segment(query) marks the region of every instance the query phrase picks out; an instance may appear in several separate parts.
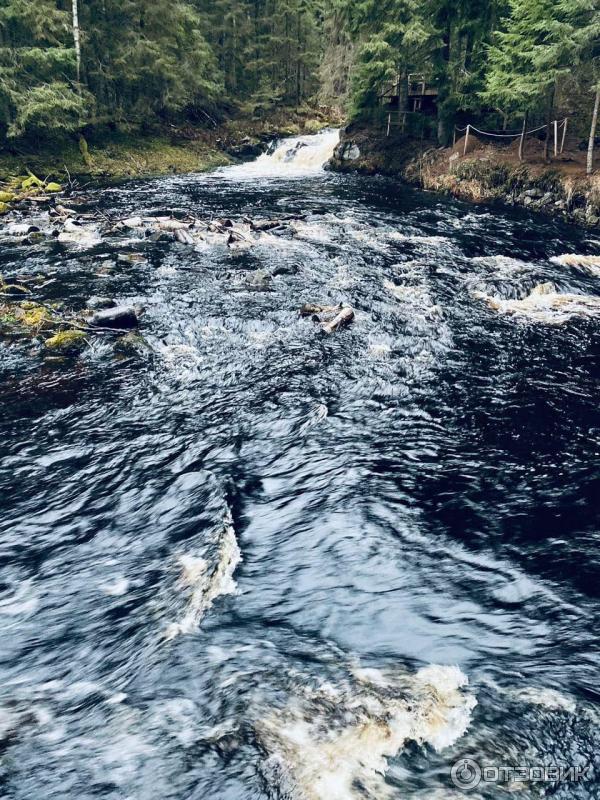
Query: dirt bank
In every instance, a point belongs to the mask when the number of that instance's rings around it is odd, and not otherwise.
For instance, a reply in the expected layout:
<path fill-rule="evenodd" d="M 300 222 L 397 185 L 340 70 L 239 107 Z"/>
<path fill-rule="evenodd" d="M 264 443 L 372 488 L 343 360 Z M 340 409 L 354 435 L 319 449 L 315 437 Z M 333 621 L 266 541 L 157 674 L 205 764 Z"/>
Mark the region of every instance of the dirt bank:
<path fill-rule="evenodd" d="M 547 164 L 543 158 L 543 143 L 536 140 L 527 142 L 526 162 L 518 162 L 518 141 L 502 148 L 482 141 L 471 135 L 466 152 L 464 139 L 459 140 L 453 148 L 437 148 L 430 143 L 408 138 L 396 130 L 389 135 L 355 124 L 344 131 L 331 166 L 335 171 L 357 171 L 368 174 L 394 175 L 411 184 L 473 202 L 499 202 L 526 207 L 585 225 L 596 226 L 600 225 L 600 171 L 589 177 L 585 176 L 585 154 L 573 146 Z"/>

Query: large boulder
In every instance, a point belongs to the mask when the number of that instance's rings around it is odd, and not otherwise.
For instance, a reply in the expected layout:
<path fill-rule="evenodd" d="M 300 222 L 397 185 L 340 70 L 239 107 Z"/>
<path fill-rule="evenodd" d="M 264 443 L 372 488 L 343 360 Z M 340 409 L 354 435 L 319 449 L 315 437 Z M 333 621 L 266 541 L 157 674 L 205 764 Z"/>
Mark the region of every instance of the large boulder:
<path fill-rule="evenodd" d="M 334 157 L 342 161 L 356 161 L 360 159 L 361 155 L 360 147 L 351 141 L 347 141 L 339 144 L 335 152 Z"/>

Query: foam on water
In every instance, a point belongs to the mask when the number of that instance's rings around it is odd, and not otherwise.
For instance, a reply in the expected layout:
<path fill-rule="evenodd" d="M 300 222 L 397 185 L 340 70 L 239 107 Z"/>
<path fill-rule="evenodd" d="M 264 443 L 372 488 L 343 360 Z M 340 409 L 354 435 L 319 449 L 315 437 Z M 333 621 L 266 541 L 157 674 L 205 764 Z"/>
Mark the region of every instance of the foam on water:
<path fill-rule="evenodd" d="M 472 293 L 475 298 L 485 301 L 490 308 L 501 314 L 513 316 L 535 322 L 550 325 L 560 325 L 578 317 L 590 317 L 594 318 L 600 316 L 600 297 L 557 292 L 551 283 L 537 285 L 527 297 L 519 300 L 498 298 L 476 290 Z"/>
<path fill-rule="evenodd" d="M 201 557 L 189 554 L 183 554 L 178 558 L 182 569 L 180 584 L 183 590 L 191 590 L 186 610 L 181 620 L 170 625 L 166 634 L 167 639 L 175 639 L 178 635 L 192 633 L 198 626 L 217 598 L 221 596 L 235 594 L 238 588 L 233 578 L 236 569 L 242 559 L 241 553 L 236 537 L 230 512 L 225 517 L 225 525 L 218 546 L 216 561 L 212 569 L 208 561 Z"/>
<path fill-rule="evenodd" d="M 551 261 L 556 264 L 563 266 L 567 266 L 579 268 L 595 276 L 600 277 L 600 256 L 589 256 L 574 254 L 566 254 L 552 258 Z"/>
<path fill-rule="evenodd" d="M 61 243 L 73 245 L 81 249 L 91 248 L 102 242 L 102 239 L 98 225 L 76 225 L 73 223 L 67 223 L 63 231 L 59 235 L 57 240 Z"/>
<path fill-rule="evenodd" d="M 327 685 L 294 699 L 284 711 L 272 714 L 257 726 L 259 739 L 269 755 L 265 767 L 266 780 L 275 784 L 284 796 L 299 800 L 352 800 L 359 797 L 383 798 L 392 796 L 384 779 L 389 759 L 398 754 L 409 741 L 428 744 L 438 751 L 450 746 L 467 731 L 476 699 L 460 691 L 469 683 L 467 678 L 457 667 L 431 666 L 423 668 L 413 676 L 385 674 L 376 670 L 356 670 L 357 684 L 341 687 Z"/>
<path fill-rule="evenodd" d="M 515 692 L 515 696 L 521 701 L 537 705 L 550 710 L 563 711 L 573 714 L 576 712 L 577 705 L 574 699 L 559 692 L 559 691 L 547 688 L 528 687 Z"/>

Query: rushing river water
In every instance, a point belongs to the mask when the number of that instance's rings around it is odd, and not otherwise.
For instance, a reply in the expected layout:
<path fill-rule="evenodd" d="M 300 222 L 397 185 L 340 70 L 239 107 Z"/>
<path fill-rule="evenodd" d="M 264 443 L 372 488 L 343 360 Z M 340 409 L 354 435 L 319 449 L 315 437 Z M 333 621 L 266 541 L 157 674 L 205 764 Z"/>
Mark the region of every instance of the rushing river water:
<path fill-rule="evenodd" d="M 141 330 L 152 349 L 145 358 L 116 360 L 111 347 L 99 338 L 80 358 L 61 363 L 44 360 L 29 347 L 0 343 L 1 640 L 0 795 L 9 799 L 345 800 L 364 797 L 432 800 L 464 796 L 452 783 L 449 769 L 463 756 L 491 766 L 599 766 L 598 608 L 599 362 L 598 274 L 551 260 L 564 254 L 600 254 L 600 240 L 590 233 L 523 213 L 463 205 L 383 179 L 329 174 L 319 169 L 335 142 L 334 133 L 298 145 L 292 141 L 257 163 L 218 172 L 128 183 L 89 194 L 109 218 L 166 211 L 206 218 L 293 218 L 293 232 L 266 234 L 251 248 L 236 250 L 216 243 L 194 248 L 131 237 L 74 243 L 2 244 L 0 273 L 42 273 L 50 279 L 39 297 L 79 309 L 94 294 L 145 306 Z M 582 781 L 481 783 L 469 797 L 592 798 L 600 796 L 593 770 Z M 328 337 L 297 311 L 304 302 L 352 305 L 355 324 Z M 544 283 L 553 283 L 541 307 L 510 308 Z M 556 293 L 586 298 L 571 314 Z M 143 254 L 144 260 L 118 261 L 125 252 Z"/>

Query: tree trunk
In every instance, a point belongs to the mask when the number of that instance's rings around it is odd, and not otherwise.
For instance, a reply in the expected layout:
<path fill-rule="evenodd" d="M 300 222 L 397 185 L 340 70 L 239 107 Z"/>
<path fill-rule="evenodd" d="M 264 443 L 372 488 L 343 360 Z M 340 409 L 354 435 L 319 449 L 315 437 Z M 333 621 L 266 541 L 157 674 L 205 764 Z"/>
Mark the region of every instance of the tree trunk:
<path fill-rule="evenodd" d="M 549 92 L 546 119 L 546 135 L 544 145 L 544 162 L 550 162 L 549 151 L 551 132 L 550 134 L 555 91 L 555 87 L 554 84 Z"/>
<path fill-rule="evenodd" d="M 519 149 L 519 161 L 521 162 L 523 161 L 525 140 L 525 135 L 527 127 L 528 119 L 528 111 L 526 111 L 524 116 L 522 132 L 520 140 Z"/>
<path fill-rule="evenodd" d="M 403 66 L 399 76 L 398 83 L 399 106 L 398 109 L 399 120 L 402 119 L 402 132 L 405 133 L 407 107 L 408 105 L 408 74 L 406 68 Z"/>
<path fill-rule="evenodd" d="M 596 90 L 594 107 L 590 132 L 587 157 L 587 174 L 591 176 L 593 169 L 593 164 L 595 141 L 598 120 L 598 116 L 600 108 L 600 83 L 597 84 Z"/>
<path fill-rule="evenodd" d="M 80 34 L 78 8 L 78 0 L 72 0 L 72 22 L 74 46 L 76 57 L 77 82 L 81 84 L 81 55 Z"/>

